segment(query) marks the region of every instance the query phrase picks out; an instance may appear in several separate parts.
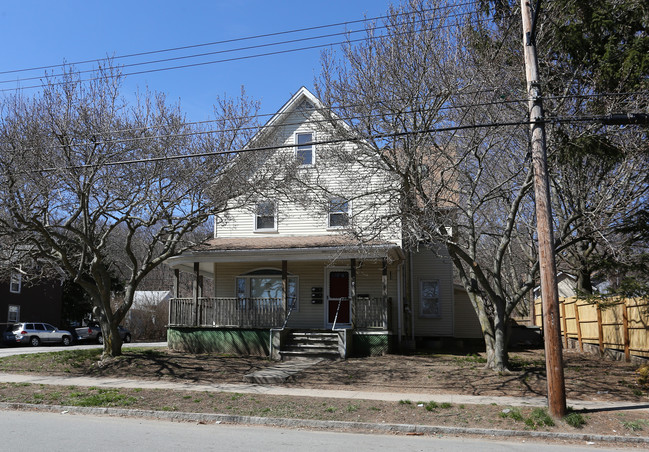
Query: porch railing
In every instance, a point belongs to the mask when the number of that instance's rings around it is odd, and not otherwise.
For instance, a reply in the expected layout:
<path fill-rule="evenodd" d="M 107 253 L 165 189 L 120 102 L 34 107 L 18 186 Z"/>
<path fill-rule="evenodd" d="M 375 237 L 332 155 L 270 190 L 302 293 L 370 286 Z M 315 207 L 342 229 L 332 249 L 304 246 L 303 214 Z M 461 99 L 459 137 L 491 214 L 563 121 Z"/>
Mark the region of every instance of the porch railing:
<path fill-rule="evenodd" d="M 171 298 L 169 310 L 169 326 L 217 326 L 240 327 L 275 328 L 281 327 L 286 317 L 282 299 L 266 298 L 198 298 L 198 308 L 192 298 Z M 379 298 L 357 297 L 353 307 L 354 315 L 354 327 L 362 329 L 388 329 L 389 324 L 390 300 Z"/>
<path fill-rule="evenodd" d="M 390 299 L 385 300 L 381 298 L 357 297 L 353 308 L 354 312 L 354 324 L 355 328 L 366 329 L 388 329 L 390 306 Z"/>
<path fill-rule="evenodd" d="M 173 326 L 214 326 L 270 328 L 280 326 L 285 318 L 285 312 L 282 299 L 266 298 L 199 298 L 197 307 L 192 298 L 173 298 L 170 303 L 169 324 Z"/>

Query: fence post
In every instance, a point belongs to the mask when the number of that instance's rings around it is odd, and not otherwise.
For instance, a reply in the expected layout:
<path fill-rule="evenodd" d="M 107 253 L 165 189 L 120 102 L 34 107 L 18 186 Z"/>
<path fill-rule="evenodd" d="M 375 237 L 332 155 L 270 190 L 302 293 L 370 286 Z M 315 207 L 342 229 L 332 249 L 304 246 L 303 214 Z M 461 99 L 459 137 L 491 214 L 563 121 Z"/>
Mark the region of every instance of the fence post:
<path fill-rule="evenodd" d="M 565 347 L 567 350 L 568 346 L 568 335 L 567 322 L 566 311 L 565 302 L 565 298 L 561 300 L 561 314 L 563 318 L 563 323 L 564 339 Z"/>
<path fill-rule="evenodd" d="M 579 310 L 578 299 L 575 299 L 575 315 L 577 331 L 579 348 L 580 348 L 580 352 L 583 352 L 583 345 L 581 327 L 579 315 Z"/>
<path fill-rule="evenodd" d="M 601 357 L 604 353 L 603 332 L 602 318 L 601 307 L 597 304 L 596 310 L 597 314 L 598 336 L 600 355 Z"/>
<path fill-rule="evenodd" d="M 623 326 L 623 335 L 624 345 L 625 361 L 629 363 L 631 359 L 630 352 L 630 340 L 628 318 L 628 312 L 627 308 L 626 299 L 623 299 L 622 302 Z"/>

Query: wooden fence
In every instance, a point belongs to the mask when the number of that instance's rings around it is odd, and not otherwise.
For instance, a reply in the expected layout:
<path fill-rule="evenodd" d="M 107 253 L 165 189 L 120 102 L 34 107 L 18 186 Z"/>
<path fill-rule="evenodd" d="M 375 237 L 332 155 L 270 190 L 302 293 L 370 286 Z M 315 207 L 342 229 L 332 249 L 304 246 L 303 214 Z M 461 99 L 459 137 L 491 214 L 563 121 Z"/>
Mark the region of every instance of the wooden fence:
<path fill-rule="evenodd" d="M 606 349 L 610 349 L 624 351 L 626 361 L 630 360 L 631 355 L 643 357 L 649 357 L 649 302 L 641 299 L 624 299 L 614 298 L 605 300 L 601 303 L 596 303 L 575 297 L 560 299 L 561 332 L 566 348 L 570 338 L 577 341 L 579 347 L 583 352 L 584 344 L 598 345 L 601 354 Z M 541 299 L 536 299 L 535 304 L 535 311 L 534 324 L 542 327 L 542 312 Z"/>

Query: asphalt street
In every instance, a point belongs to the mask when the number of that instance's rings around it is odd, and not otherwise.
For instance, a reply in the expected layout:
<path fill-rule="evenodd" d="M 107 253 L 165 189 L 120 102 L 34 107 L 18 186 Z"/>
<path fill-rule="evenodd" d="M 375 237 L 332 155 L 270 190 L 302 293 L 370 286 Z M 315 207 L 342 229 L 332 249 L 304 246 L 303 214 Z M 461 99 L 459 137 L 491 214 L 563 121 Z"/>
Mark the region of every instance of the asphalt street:
<path fill-rule="evenodd" d="M 317 431 L 208 423 L 193 423 L 87 415 L 74 415 L 66 412 L 56 413 L 17 411 L 0 411 L 0 431 L 4 432 L 2 442 L 3 450 L 32 450 L 63 451 L 92 450 L 96 452 L 122 450 L 153 451 L 182 450 L 221 451 L 242 451 L 263 450 L 267 452 L 292 451 L 327 452 L 348 450 L 359 451 L 440 451 L 457 452 L 471 450 L 486 452 L 503 452 L 512 451 L 547 452 L 593 450 L 593 446 L 586 444 L 549 445 L 534 441 L 518 439 L 506 442 L 483 439 L 442 436 L 421 436 L 349 433 L 328 431 Z M 623 450 L 597 447 L 598 451 Z"/>

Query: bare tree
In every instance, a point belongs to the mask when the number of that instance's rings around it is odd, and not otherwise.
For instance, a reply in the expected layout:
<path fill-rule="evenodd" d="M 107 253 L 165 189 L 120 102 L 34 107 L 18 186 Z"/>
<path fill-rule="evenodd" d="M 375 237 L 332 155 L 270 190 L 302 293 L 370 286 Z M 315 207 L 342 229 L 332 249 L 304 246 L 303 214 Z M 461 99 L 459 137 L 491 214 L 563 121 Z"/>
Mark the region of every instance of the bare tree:
<path fill-rule="evenodd" d="M 523 60 L 494 46 L 473 54 L 468 44 L 478 37 L 465 21 L 474 11 L 433 1 L 411 1 L 390 10 L 383 24 L 367 27 L 365 41 L 344 45 L 341 57 L 331 52 L 323 56 L 322 73 L 317 86 L 319 96 L 334 113 L 329 124 L 341 136 L 360 141 L 356 161 L 370 171 L 388 171 L 393 182 L 384 187 L 374 187 L 376 204 L 367 208 L 378 212 L 387 199 L 399 208 L 376 219 L 375 228 L 356 231 L 359 236 L 369 238 L 390 224 L 401 224 L 405 246 L 413 249 L 422 245 L 451 257 L 460 281 L 468 293 L 479 318 L 486 344 L 488 367 L 498 370 L 507 369 L 508 317 L 533 286 L 538 267 L 535 248 L 530 245 L 535 232 L 527 128 L 503 125 L 526 120 L 524 104 L 501 98 L 504 91 L 514 98 L 521 96 L 524 86 L 519 79 Z M 364 173 L 349 183 L 364 186 Z M 347 124 L 342 126 L 338 118 L 344 118 Z"/>
<path fill-rule="evenodd" d="M 405 245 L 413 248 L 425 244 L 435 251 L 440 243 L 453 261 L 458 278 L 467 291 L 480 320 L 487 350 L 488 366 L 499 371 L 507 368 L 508 318 L 535 284 L 539 267 L 536 246 L 536 233 L 529 144 L 519 15 L 509 10 L 492 14 L 469 6 L 432 0 L 412 0 L 390 9 L 384 22 L 367 27 L 365 39 L 359 43 L 350 40 L 340 53 L 323 54 L 321 75 L 317 85 L 319 97 L 334 112 L 329 123 L 338 135 L 360 142 L 356 161 L 370 171 L 388 171 L 393 183 L 386 188 L 367 188 L 380 191 L 374 210 L 388 197 L 398 210 L 375 220 L 376 230 L 356 231 L 359 236 L 369 237 L 395 221 L 402 225 Z M 573 128 L 568 143 L 576 144 L 580 130 L 589 129 L 588 138 L 626 144 L 621 158 L 604 159 L 582 152 L 574 156 L 574 146 L 560 146 L 561 127 L 550 130 L 550 147 L 557 219 L 556 250 L 567 257 L 596 240 L 600 249 L 611 246 L 618 227 L 647 199 L 646 156 L 637 132 L 619 129 L 616 137 L 600 135 L 591 124 Z M 556 117 L 612 112 L 612 103 L 604 110 L 576 108 L 593 91 L 575 91 L 576 73 L 560 65 L 545 64 L 546 75 L 560 73 L 561 84 L 549 106 L 550 114 Z M 364 186 L 364 172 L 355 181 L 350 173 L 350 185 Z M 634 96 L 635 107 L 646 106 L 645 96 Z M 541 35 L 554 24 L 540 21 Z M 341 160 L 350 156 L 338 147 Z M 546 61 L 558 61 L 549 52 Z M 624 141 L 635 134 L 632 144 Z"/>
<path fill-rule="evenodd" d="M 29 245 L 23 248 L 27 254 L 54 262 L 91 296 L 94 315 L 99 319 L 105 340 L 103 358 L 121 355 L 121 343 L 117 328 L 132 304 L 134 292 L 143 279 L 166 259 L 191 246 L 190 234 L 199 228 L 214 214 L 222 211 L 230 197 L 241 193 L 236 166 L 230 165 L 231 156 L 210 154 L 239 148 L 249 139 L 257 106 L 242 94 L 241 99 L 219 101 L 216 108 L 215 133 L 188 125 L 178 106 L 168 104 L 162 94 L 139 93 L 130 104 L 121 96 L 121 73 L 107 62 L 86 82 L 72 68 L 63 68 L 64 76 L 47 78 L 41 93 L 30 98 L 21 92 L 3 100 L 0 130 L 0 170 L 2 199 L 0 231 L 14 242 Z M 111 295 L 116 279 L 123 291 L 122 302 L 111 308 Z"/>

